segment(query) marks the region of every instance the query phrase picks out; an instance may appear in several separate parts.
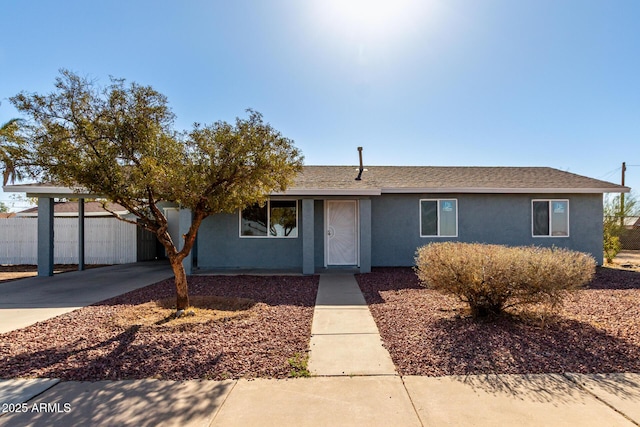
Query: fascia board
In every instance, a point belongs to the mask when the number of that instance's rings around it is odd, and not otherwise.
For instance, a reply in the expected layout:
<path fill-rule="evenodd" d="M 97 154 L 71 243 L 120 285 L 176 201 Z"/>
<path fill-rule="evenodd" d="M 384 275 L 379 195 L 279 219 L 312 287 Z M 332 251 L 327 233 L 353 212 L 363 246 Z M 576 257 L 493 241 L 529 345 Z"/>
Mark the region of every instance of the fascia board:
<path fill-rule="evenodd" d="M 5 192 L 23 192 L 43 194 L 54 193 L 70 194 L 74 193 L 74 189 L 67 187 L 62 187 L 30 185 L 10 185 L 2 187 Z"/>
<path fill-rule="evenodd" d="M 298 189 L 294 188 L 292 189 L 288 189 L 284 192 L 270 193 L 274 196 L 364 196 L 379 195 L 381 194 L 381 190 L 377 188 L 373 189 Z"/>
<path fill-rule="evenodd" d="M 630 192 L 630 187 L 604 188 L 490 188 L 468 187 L 459 187 L 451 188 L 442 187 L 438 188 L 382 188 L 381 193 L 397 194 L 406 193 L 410 194 L 423 193 L 464 193 L 515 194 L 528 194 L 533 193 L 552 194 L 556 193 L 571 194 L 616 193 L 626 193 Z"/>
<path fill-rule="evenodd" d="M 24 185 L 8 185 L 3 187 L 3 191 L 10 192 L 27 193 L 27 197 L 62 197 L 75 196 L 72 198 L 94 198 L 101 197 L 101 195 L 87 192 L 84 188 L 75 188 L 52 186 Z"/>
<path fill-rule="evenodd" d="M 85 213 L 84 217 L 99 217 L 110 218 L 114 216 L 107 212 L 91 212 L 89 213 Z M 55 213 L 53 217 L 60 218 L 78 218 L 78 213 L 64 212 L 66 213 Z M 28 218 L 34 218 L 39 215 L 36 213 L 28 213 L 24 214 L 19 212 L 15 212 L 17 217 Z M 128 214 L 128 211 L 116 211 L 117 214 L 122 215 Z"/>

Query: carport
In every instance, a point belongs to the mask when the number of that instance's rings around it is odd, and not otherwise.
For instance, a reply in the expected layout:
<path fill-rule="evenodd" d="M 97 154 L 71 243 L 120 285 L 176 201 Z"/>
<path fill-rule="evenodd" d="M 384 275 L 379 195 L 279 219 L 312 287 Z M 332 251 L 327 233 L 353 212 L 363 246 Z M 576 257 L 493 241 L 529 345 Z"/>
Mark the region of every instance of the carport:
<path fill-rule="evenodd" d="M 78 198 L 78 270 L 84 270 L 85 262 L 85 222 L 84 205 L 85 199 L 100 198 L 101 195 L 87 192 L 81 188 L 72 188 L 43 183 L 9 185 L 2 187 L 5 192 L 27 193 L 27 197 L 38 199 L 37 240 L 37 258 L 38 276 L 52 276 L 54 269 L 54 198 Z M 187 209 L 179 209 L 177 229 L 180 236 L 187 232 L 191 223 L 191 211 Z M 191 254 L 182 261 L 187 274 L 191 274 L 193 267 L 193 258 Z M 177 239 L 178 250 L 182 248 L 183 243 L 182 239 Z"/>

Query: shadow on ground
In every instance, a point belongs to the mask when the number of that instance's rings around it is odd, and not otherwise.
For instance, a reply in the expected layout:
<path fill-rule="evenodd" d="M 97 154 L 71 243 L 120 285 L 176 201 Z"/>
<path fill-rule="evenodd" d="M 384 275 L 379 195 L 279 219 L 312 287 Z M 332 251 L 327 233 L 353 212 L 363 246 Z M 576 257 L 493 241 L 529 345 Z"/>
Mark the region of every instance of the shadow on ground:
<path fill-rule="evenodd" d="M 420 344 L 430 356 L 429 361 L 445 373 L 461 375 L 492 373 L 556 373 L 571 372 L 588 374 L 618 372 L 640 372 L 640 347 L 581 322 L 565 319 L 558 319 L 543 328 L 533 325 L 508 319 L 502 319 L 489 323 L 482 323 L 469 319 L 440 319 L 428 325 L 429 330 L 428 340 L 423 337 Z"/>
<path fill-rule="evenodd" d="M 494 395 L 503 394 L 525 401 L 532 401 L 541 403 L 550 402 L 557 404 L 574 402 L 584 390 L 578 376 L 571 374 L 546 374 L 504 375 L 484 374 L 479 375 L 456 376 L 454 379 L 475 389 Z M 637 376 L 633 377 L 621 374 L 595 374 L 588 377 L 594 380 L 600 391 L 604 391 L 622 399 L 635 401 L 640 399 L 640 383 Z"/>
<path fill-rule="evenodd" d="M 430 376 L 463 375 L 561 373 L 570 372 L 588 374 L 626 372 L 640 372 L 640 344 L 637 333 L 640 323 L 637 316 L 640 281 L 640 273 L 599 268 L 596 278 L 587 290 L 580 291 L 581 298 L 570 302 L 567 314 L 549 316 L 543 325 L 533 317 L 523 318 L 505 316 L 487 321 L 480 321 L 467 317 L 462 310 L 464 306 L 455 299 L 421 287 L 413 271 L 406 269 L 379 269 L 368 275 L 358 275 L 358 281 L 379 329 L 384 343 L 401 375 L 423 375 Z"/>
<path fill-rule="evenodd" d="M 170 425 L 208 425 L 235 383 L 231 381 L 217 382 L 171 382 L 151 380 L 134 381 L 79 383 L 61 383 L 29 402 L 30 406 L 39 402 L 60 403 L 61 408 L 65 402 L 68 410 L 35 413 L 31 412 L 13 414 L 0 418 L 0 425 L 6 421 L 9 425 L 129 425 L 147 426 Z"/>
<path fill-rule="evenodd" d="M 213 295 L 221 297 L 244 298 L 270 305 L 291 305 L 305 307 L 314 307 L 318 284 L 318 276 L 264 276 L 236 275 L 230 276 L 217 275 L 213 276 L 188 276 L 189 294 L 194 296 L 201 295 Z M 171 278 L 124 294 L 95 304 L 93 305 L 110 305 L 137 304 L 155 300 L 175 297 L 176 293 L 174 278 Z"/>
<path fill-rule="evenodd" d="M 256 303 L 235 318 L 171 325 L 144 325 L 142 319 L 128 317 L 123 325 L 121 314 L 132 310 L 130 306 L 176 295 L 173 281 L 169 280 L 20 329 L 0 335 L 3 343 L 0 347 L 0 378 L 39 377 L 78 381 L 113 380 L 154 378 L 175 380 L 249 378 L 264 377 L 285 378 L 290 375 L 292 368 L 290 360 L 297 355 L 304 355 L 308 349 L 314 303 L 318 286 L 318 277 L 289 277 L 213 276 L 189 278 L 191 295 L 210 295 L 246 298 Z"/>

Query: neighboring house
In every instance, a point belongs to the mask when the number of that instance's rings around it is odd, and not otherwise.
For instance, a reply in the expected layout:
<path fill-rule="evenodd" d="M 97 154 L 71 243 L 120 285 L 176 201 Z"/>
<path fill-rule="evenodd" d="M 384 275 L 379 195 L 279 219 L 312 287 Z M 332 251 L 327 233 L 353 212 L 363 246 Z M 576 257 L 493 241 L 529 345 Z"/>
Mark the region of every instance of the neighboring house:
<path fill-rule="evenodd" d="M 412 266 L 417 247 L 433 242 L 450 241 L 475 242 L 510 245 L 531 245 L 564 247 L 592 254 L 598 263 L 602 263 L 603 193 L 630 191 L 626 187 L 546 167 L 432 167 L 368 166 L 361 174 L 356 166 L 306 166 L 286 192 L 272 195 L 265 206 L 252 206 L 241 212 L 215 215 L 203 220 L 191 260 L 197 259 L 197 267 L 205 269 L 292 269 L 308 274 L 334 267 L 356 267 L 365 273 L 378 266 Z M 32 196 L 49 197 L 71 189 L 32 187 Z M 186 231 L 188 215 L 174 215 L 182 222 L 175 229 Z M 29 191 L 18 186 L 11 186 L 9 191 Z"/>
<path fill-rule="evenodd" d="M 640 228 L 640 217 L 636 216 L 627 216 L 629 217 L 624 217 L 624 219 L 623 223 L 625 228 L 630 229 Z"/>
<path fill-rule="evenodd" d="M 96 201 L 84 202 L 84 217 L 112 217 L 111 211 L 123 216 L 129 213 L 125 208 L 118 204 L 112 203 L 107 203 L 105 207 L 109 210 L 104 209 L 102 202 Z M 77 202 L 54 202 L 54 217 L 78 217 L 79 207 Z M 38 207 L 33 207 L 16 213 L 16 217 L 38 217 Z"/>

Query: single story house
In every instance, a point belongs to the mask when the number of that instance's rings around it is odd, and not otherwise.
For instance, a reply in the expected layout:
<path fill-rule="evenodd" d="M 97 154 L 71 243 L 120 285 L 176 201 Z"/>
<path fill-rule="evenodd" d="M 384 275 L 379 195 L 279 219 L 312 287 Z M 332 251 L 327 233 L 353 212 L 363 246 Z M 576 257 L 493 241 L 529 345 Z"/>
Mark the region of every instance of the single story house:
<path fill-rule="evenodd" d="M 430 242 L 455 241 L 513 245 L 558 246 L 589 253 L 602 264 L 603 194 L 629 192 L 627 187 L 547 167 L 448 167 L 392 166 L 305 166 L 292 185 L 285 192 L 272 194 L 265 206 L 252 206 L 240 212 L 210 216 L 201 225 L 192 256 L 185 260 L 186 269 L 254 269 L 295 270 L 309 275 L 327 268 L 354 267 L 365 273 L 378 266 L 412 266 L 417 248 Z M 6 191 L 21 191 L 40 198 L 67 196 L 74 190 L 41 186 L 17 186 L 7 186 Z M 178 224 L 175 228 L 181 235 L 188 227 L 191 212 L 181 209 L 174 217 Z"/>
<path fill-rule="evenodd" d="M 624 217 L 623 224 L 626 229 L 635 229 L 640 228 L 640 217 L 636 216 L 627 216 L 629 217 Z"/>

